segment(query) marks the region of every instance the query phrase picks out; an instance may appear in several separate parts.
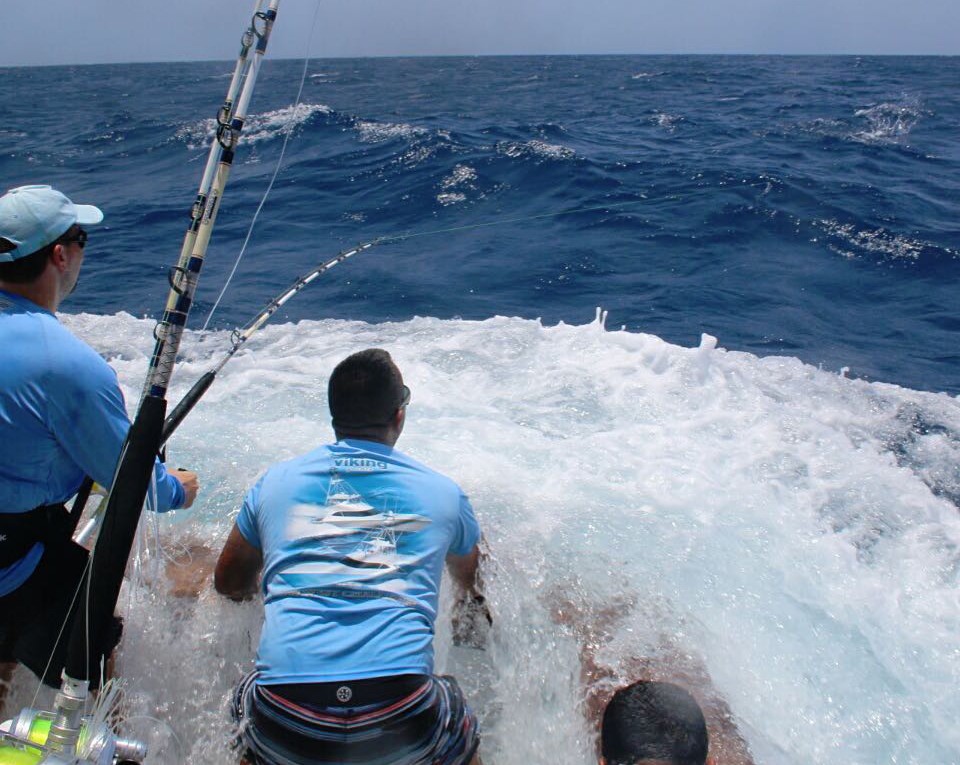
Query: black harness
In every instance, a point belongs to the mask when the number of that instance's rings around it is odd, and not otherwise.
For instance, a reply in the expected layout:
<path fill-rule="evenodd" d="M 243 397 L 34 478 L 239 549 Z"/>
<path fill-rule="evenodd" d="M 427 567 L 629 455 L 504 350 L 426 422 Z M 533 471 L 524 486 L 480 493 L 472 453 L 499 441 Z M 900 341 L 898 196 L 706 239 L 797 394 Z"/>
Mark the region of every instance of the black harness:
<path fill-rule="evenodd" d="M 50 505 L 44 505 L 23 513 L 0 513 L 0 568 L 6 568 L 23 558 L 37 542 L 56 543 L 69 539 L 72 533 L 71 518 L 63 502 Z"/>

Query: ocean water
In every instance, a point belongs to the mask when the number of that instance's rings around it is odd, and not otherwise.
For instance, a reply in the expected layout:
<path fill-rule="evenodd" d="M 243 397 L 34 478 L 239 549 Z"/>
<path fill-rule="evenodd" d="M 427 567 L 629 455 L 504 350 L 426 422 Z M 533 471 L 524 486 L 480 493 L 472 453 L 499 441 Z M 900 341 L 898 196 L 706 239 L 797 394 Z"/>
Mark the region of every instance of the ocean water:
<path fill-rule="evenodd" d="M 229 347 L 229 333 L 295 277 L 345 247 L 381 236 L 417 234 L 357 255 L 303 291 L 229 364 L 170 445 L 170 460 L 199 470 L 205 489 L 195 508 L 146 524 L 135 569 L 146 582 L 123 595 L 127 632 L 120 658 L 132 723 L 152 732 L 155 762 L 231 763 L 227 707 L 231 687 L 251 663 L 259 608 L 223 602 L 207 587 L 195 602 L 167 596 L 157 562 L 188 543 L 220 544 L 246 489 L 263 467 L 328 439 L 325 378 L 344 354 L 373 344 L 391 349 L 414 393 L 401 448 L 454 477 L 470 493 L 491 549 L 484 573 L 495 620 L 486 652 L 452 647 L 445 609 L 437 635 L 438 666 L 459 675 L 485 723 L 484 757 L 495 765 L 593 762 L 593 734 L 583 717 L 577 631 L 552 619 L 559 603 L 620 610 L 600 644 L 585 647 L 619 680 L 629 680 L 632 659 L 678 653 L 698 657 L 759 763 L 960 763 L 960 413 L 957 342 L 960 62 L 954 58 L 555 57 L 313 61 L 301 105 L 293 107 L 302 62 L 267 61 L 202 279 L 200 297 L 171 391 L 174 400 Z M 78 200 L 102 204 L 108 224 L 92 232 L 85 269 L 63 321 L 112 361 L 133 407 L 152 348 L 151 336 L 199 177 L 212 116 L 226 89 L 229 63 L 1 70 L 0 173 L 7 185 L 52 181 Z M 199 329 L 230 271 L 288 130 L 287 158 L 233 282 L 206 331 Z M 13 702 L 30 703 L 36 686 L 20 673 Z"/>
<path fill-rule="evenodd" d="M 294 106 L 303 62 L 266 60 L 201 284 L 196 319 L 202 321 L 223 285 L 275 166 L 285 134 L 292 131 L 282 172 L 253 233 L 250 247 L 210 326 L 241 325 L 292 278 L 345 247 L 382 236 L 443 231 L 375 249 L 289 304 L 282 320 L 341 318 L 378 322 L 422 317 L 484 319 L 498 314 L 584 324 L 603 306 L 611 324 L 690 346 L 705 330 L 728 347 L 763 355 L 789 355 L 836 372 L 927 390 L 959 393 L 956 284 L 960 275 L 960 58 L 683 57 L 679 56 L 320 60 L 310 63 L 301 104 Z M 68 310 L 156 316 L 164 304 L 166 270 L 177 257 L 217 111 L 233 65 L 221 63 L 1 69 L 0 177 L 7 186 L 48 181 L 103 206 L 108 218 L 92 239 L 83 281 Z"/>

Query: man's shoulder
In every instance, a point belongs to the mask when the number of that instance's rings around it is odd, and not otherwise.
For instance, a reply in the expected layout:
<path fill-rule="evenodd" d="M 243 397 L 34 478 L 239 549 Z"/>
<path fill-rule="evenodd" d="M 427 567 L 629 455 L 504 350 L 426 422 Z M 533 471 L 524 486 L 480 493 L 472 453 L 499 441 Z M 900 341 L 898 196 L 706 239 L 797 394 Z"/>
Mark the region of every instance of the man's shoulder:
<path fill-rule="evenodd" d="M 457 483 L 451 478 L 443 473 L 404 453 L 394 450 L 393 455 L 406 466 L 415 471 L 427 480 L 435 483 L 438 488 L 445 488 L 462 494 L 462 491 Z"/>
<path fill-rule="evenodd" d="M 33 363 L 44 367 L 51 373 L 70 377 L 96 371 L 103 372 L 110 370 L 109 366 L 95 350 L 65 327 L 52 313 L 38 308 L 32 310 L 17 303 L 8 311 L 0 312 L 0 340 L 31 348 L 29 354 Z"/>
<path fill-rule="evenodd" d="M 54 318 L 51 317 L 49 322 L 44 327 L 47 342 L 56 366 L 66 374 L 90 375 L 95 373 L 105 375 L 112 384 L 115 380 L 115 376 L 110 366 L 97 351 Z"/>
<path fill-rule="evenodd" d="M 333 464 L 330 450 L 325 444 L 311 450 L 270 464 L 262 474 L 260 481 L 273 480 L 289 480 L 290 476 L 310 471 L 314 471 L 321 465 L 327 463 Z"/>

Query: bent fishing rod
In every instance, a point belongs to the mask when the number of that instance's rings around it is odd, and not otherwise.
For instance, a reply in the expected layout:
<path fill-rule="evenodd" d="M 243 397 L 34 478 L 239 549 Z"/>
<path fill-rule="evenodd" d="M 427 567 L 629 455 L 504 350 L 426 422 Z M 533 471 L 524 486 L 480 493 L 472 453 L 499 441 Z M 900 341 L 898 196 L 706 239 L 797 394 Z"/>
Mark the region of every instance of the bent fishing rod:
<path fill-rule="evenodd" d="M 231 336 L 231 347 L 217 364 L 201 376 L 175 406 L 165 421 L 162 437 L 162 445 L 166 443 L 180 424 L 196 405 L 212 384 L 217 375 L 227 363 L 251 337 L 268 322 L 279 309 L 321 275 L 351 257 L 379 245 L 399 242 L 415 238 L 451 233 L 457 231 L 502 225 L 512 223 L 571 214 L 613 209 L 642 203 L 647 200 L 637 200 L 629 202 L 548 213 L 520 218 L 512 218 L 418 232 L 382 236 L 343 251 L 301 276 L 269 302 L 256 316 L 241 329 L 234 330 Z"/>
<path fill-rule="evenodd" d="M 217 375 L 253 334 L 263 327 L 283 305 L 321 275 L 351 257 L 379 245 L 404 241 L 410 239 L 444 234 L 473 229 L 491 227 L 513 223 L 587 212 L 608 211 L 644 203 L 646 199 L 640 200 L 545 213 L 539 215 L 501 219 L 459 226 L 381 236 L 341 252 L 298 278 L 274 298 L 249 322 L 243 328 L 234 330 L 231 336 L 231 347 L 217 364 L 201 376 L 181 399 L 166 418 L 158 451 L 161 451 L 180 424 L 193 409 L 212 384 Z M 87 478 L 79 489 L 71 510 L 71 536 L 76 531 L 93 486 L 93 479 Z M 85 544 L 96 530 L 103 512 L 98 508 L 79 533 L 74 536 L 76 543 Z"/>
<path fill-rule="evenodd" d="M 231 336 L 231 347 L 217 364 L 201 376 L 180 400 L 165 420 L 158 450 L 161 451 L 178 427 L 207 391 L 220 371 L 254 333 L 263 327 L 280 308 L 319 276 L 351 257 L 388 240 L 387 238 L 378 238 L 341 252 L 336 256 L 297 278 L 292 284 L 274 298 L 249 322 L 243 328 L 234 330 Z M 71 511 L 71 536 L 75 532 L 85 505 L 93 488 L 93 480 L 87 477 L 79 490 Z M 86 544 L 101 523 L 103 514 L 99 506 L 94 514 L 74 537 L 75 543 Z"/>
<path fill-rule="evenodd" d="M 231 336 L 231 347 L 217 364 L 201 376 L 180 400 L 165 420 L 158 450 L 160 453 L 177 428 L 196 405 L 212 384 L 216 376 L 251 336 L 264 326 L 276 312 L 294 296 L 321 275 L 350 257 L 386 241 L 394 241 L 401 237 L 381 237 L 341 252 L 336 256 L 297 278 L 292 284 L 274 298 L 249 322 L 242 328 L 234 330 Z M 94 480 L 87 476 L 75 496 L 70 513 L 70 534 L 78 544 L 85 544 L 97 528 L 102 517 L 102 503 L 80 531 L 76 533 L 86 505 L 94 487 Z"/>
<path fill-rule="evenodd" d="M 241 329 L 234 330 L 231 336 L 231 346 L 222 359 L 208 371 L 204 373 L 178 403 L 165 421 L 162 437 L 164 444 L 184 419 L 195 406 L 213 382 L 217 374 L 247 341 L 254 334 L 265 325 L 280 308 L 322 274 L 351 257 L 386 241 L 396 239 L 384 237 L 372 240 L 341 252 L 336 256 L 297 278 L 292 284 L 274 298 L 249 322 Z"/>
<path fill-rule="evenodd" d="M 155 458 L 161 443 L 167 403 L 166 394 L 210 239 L 258 75 L 276 17 L 279 0 L 256 0 L 251 19 L 241 38 L 241 47 L 225 99 L 216 116 L 216 129 L 177 264 L 172 270 L 166 308 L 154 332 L 156 342 L 137 413 L 122 449 L 103 516 L 102 526 L 81 586 L 87 605 L 78 609 L 70 633 L 61 691 L 56 698 L 53 723 L 46 743 L 58 751 L 71 754 L 77 751 L 83 712 L 91 681 L 98 676 L 103 649 L 108 643 L 123 576 L 152 476 Z"/>
<path fill-rule="evenodd" d="M 219 372 L 255 332 L 262 328 L 279 309 L 318 277 L 349 258 L 379 245 L 404 241 L 411 239 L 552 217 L 620 208 L 643 203 L 648 200 L 634 200 L 634 201 L 553 212 L 518 218 L 511 218 L 417 232 L 381 236 L 346 250 L 297 278 L 293 283 L 271 301 L 249 322 L 241 329 L 234 330 L 231 336 L 231 347 L 220 361 L 212 368 L 203 374 L 181 399 L 167 418 L 164 426 L 162 444 L 166 443 L 176 429 L 195 406 L 211 385 Z"/>

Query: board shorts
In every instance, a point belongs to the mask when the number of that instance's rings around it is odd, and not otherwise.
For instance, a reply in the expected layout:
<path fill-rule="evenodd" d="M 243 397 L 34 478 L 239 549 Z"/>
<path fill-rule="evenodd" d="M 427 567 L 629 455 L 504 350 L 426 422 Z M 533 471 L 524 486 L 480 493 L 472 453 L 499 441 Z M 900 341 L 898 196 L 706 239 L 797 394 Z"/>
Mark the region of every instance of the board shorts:
<path fill-rule="evenodd" d="M 51 687 L 60 687 L 62 670 L 66 662 L 72 623 L 83 599 L 77 591 L 89 558 L 89 551 L 72 541 L 45 544 L 44 552 L 35 570 L 22 586 L 0 599 L 0 662 L 17 662 L 24 665 Z M 116 646 L 122 633 L 122 620 L 115 616 L 106 641 L 104 655 L 108 657 Z M 99 687 L 100 655 L 90 660 L 89 675 L 91 688 Z"/>
<path fill-rule="evenodd" d="M 372 765 L 468 765 L 479 747 L 478 723 L 454 678 L 447 676 L 415 675 L 290 686 L 258 685 L 255 671 L 243 678 L 236 691 L 231 713 L 237 726 L 237 746 L 252 765 L 330 765 L 341 763 Z"/>

